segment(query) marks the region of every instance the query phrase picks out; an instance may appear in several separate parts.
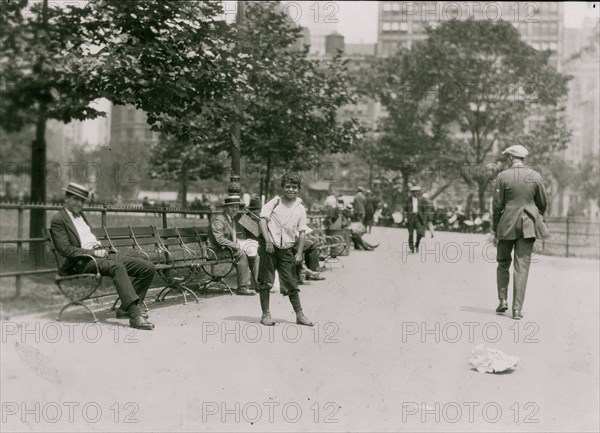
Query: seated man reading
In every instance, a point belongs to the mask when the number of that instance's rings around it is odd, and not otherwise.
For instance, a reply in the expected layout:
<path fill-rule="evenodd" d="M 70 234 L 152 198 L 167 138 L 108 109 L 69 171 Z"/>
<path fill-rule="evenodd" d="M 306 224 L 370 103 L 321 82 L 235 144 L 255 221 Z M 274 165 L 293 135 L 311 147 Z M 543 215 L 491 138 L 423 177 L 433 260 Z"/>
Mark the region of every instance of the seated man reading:
<path fill-rule="evenodd" d="M 238 288 L 237 295 L 255 295 L 256 293 L 250 290 L 252 283 L 252 278 L 247 251 L 240 244 L 237 240 L 237 224 L 234 218 L 238 214 L 240 207 L 243 203 L 239 196 L 228 196 L 223 203 L 224 208 L 223 213 L 213 217 L 210 224 L 209 241 L 211 247 L 219 249 L 227 246 L 233 250 L 236 263 L 236 269 Z M 258 256 L 254 256 L 253 262 L 259 259 Z"/>

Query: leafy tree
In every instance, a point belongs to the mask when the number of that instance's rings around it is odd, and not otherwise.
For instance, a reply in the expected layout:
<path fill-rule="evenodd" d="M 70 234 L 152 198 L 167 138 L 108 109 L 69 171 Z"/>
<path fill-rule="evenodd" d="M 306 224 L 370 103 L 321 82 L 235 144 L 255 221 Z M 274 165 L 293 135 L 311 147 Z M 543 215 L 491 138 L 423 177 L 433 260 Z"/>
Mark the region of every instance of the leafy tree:
<path fill-rule="evenodd" d="M 576 171 L 573 181 L 574 186 L 578 192 L 581 199 L 587 203 L 588 201 L 592 200 L 596 202 L 596 205 L 600 207 L 600 164 L 596 155 L 586 155 L 583 159 Z"/>
<path fill-rule="evenodd" d="M 415 58 L 416 84 L 422 104 L 427 107 L 427 122 L 451 143 L 450 150 L 456 163 L 464 163 L 469 170 L 462 173 L 462 179 L 468 186 L 477 188 L 480 211 L 484 212 L 486 190 L 491 180 L 481 168 L 491 159 L 495 147 L 502 148 L 514 143 L 510 140 L 521 136 L 526 124 L 533 116 L 550 121 L 567 94 L 567 77 L 557 72 L 549 63 L 550 51 L 537 51 L 521 40 L 519 32 L 508 22 L 502 22 L 470 21 L 445 22 L 436 28 L 427 30 L 427 39 L 415 47 L 411 53 Z M 564 134 L 569 134 L 563 130 L 543 142 L 536 142 L 536 155 L 550 154 L 562 146 Z M 555 121 L 556 128 L 564 128 L 564 124 Z"/>
<path fill-rule="evenodd" d="M 572 164 L 565 160 L 563 156 L 555 155 L 549 163 L 548 166 L 548 171 L 552 174 L 549 178 L 545 176 L 543 177 L 547 187 L 549 196 L 553 199 L 558 196 L 558 208 L 553 212 L 553 208 L 549 211 L 562 217 L 564 204 L 563 202 L 564 192 L 573 182 L 573 175 L 576 171 Z M 551 203 L 554 200 L 550 200 Z"/>
<path fill-rule="evenodd" d="M 80 66 L 86 40 L 81 33 L 80 16 L 71 9 L 62 9 L 55 3 L 49 5 L 48 0 L 29 6 L 27 0 L 17 0 L 10 2 L 2 2 L 0 9 L 0 49 L 4 59 L 0 64 L 2 98 L 0 102 L 0 127 L 9 132 L 19 131 L 28 125 L 35 125 L 35 137 L 31 144 L 31 189 L 30 200 L 39 203 L 46 201 L 46 146 L 45 133 L 47 119 L 56 119 L 67 123 L 74 119 L 82 120 L 96 117 L 101 113 L 88 106 L 94 94 L 80 84 L 81 71 Z M 29 237 L 41 238 L 41 230 L 46 224 L 44 210 L 31 210 Z M 40 253 L 34 257 L 43 257 L 43 244 L 38 244 Z"/>
<path fill-rule="evenodd" d="M 231 49 L 235 34 L 231 26 L 221 19 L 222 7 L 220 2 L 188 1 L 148 2 L 98 0 L 91 3 L 81 12 L 85 17 L 84 33 L 88 41 L 96 48 L 89 51 L 85 61 L 85 67 L 89 74 L 88 86 L 115 104 L 130 104 L 147 113 L 147 121 L 153 130 L 172 135 L 183 141 L 193 141 L 205 136 L 205 120 L 226 119 L 235 111 L 229 99 L 223 97 L 239 91 L 245 84 L 244 71 L 239 68 L 241 64 L 234 56 Z"/>
<path fill-rule="evenodd" d="M 339 54 L 326 63 L 308 59 L 308 46 L 301 50 L 296 47 L 301 33 L 300 29 L 291 25 L 283 13 L 271 12 L 263 3 L 257 2 L 246 6 L 245 18 L 239 29 L 243 34 L 244 43 L 239 46 L 239 57 L 243 59 L 249 69 L 248 80 L 250 91 L 240 94 L 240 107 L 244 115 L 242 123 L 242 154 L 252 162 L 261 162 L 266 165 L 266 185 L 270 185 L 271 173 L 275 168 L 284 166 L 296 170 L 303 170 L 315 166 L 320 156 L 324 154 L 349 151 L 357 142 L 361 135 L 361 129 L 355 120 L 339 124 L 337 118 L 337 108 L 353 101 L 345 61 Z"/>
<path fill-rule="evenodd" d="M 187 193 L 189 181 L 213 178 L 224 175 L 225 171 L 227 153 L 222 150 L 218 142 L 212 142 L 204 140 L 196 141 L 183 141 L 175 137 L 163 135 L 158 143 L 153 147 L 150 162 L 152 168 L 151 177 L 166 180 L 177 180 L 180 186 L 180 195 L 183 207 L 187 207 Z"/>
<path fill-rule="evenodd" d="M 412 86 L 418 78 L 416 67 L 416 58 L 407 50 L 401 49 L 389 57 L 377 59 L 363 69 L 362 79 L 358 83 L 361 92 L 372 97 L 381 102 L 386 114 L 379 122 L 377 127 L 378 135 L 372 154 L 379 166 L 387 170 L 399 172 L 402 182 L 402 194 L 407 197 L 410 180 L 427 166 L 433 167 L 444 156 L 441 150 L 444 143 L 444 136 L 428 125 L 427 113 L 421 103 L 420 96 Z"/>

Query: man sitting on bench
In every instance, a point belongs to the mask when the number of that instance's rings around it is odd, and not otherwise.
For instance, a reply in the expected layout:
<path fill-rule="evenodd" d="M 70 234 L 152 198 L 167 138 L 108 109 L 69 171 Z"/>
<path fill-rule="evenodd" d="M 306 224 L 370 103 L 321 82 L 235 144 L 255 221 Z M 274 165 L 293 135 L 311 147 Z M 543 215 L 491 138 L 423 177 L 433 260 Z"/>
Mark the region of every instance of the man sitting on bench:
<path fill-rule="evenodd" d="M 237 240 L 237 224 L 234 218 L 239 213 L 240 205 L 244 205 L 239 196 L 230 196 L 225 199 L 223 213 L 216 215 L 211 219 L 209 235 L 210 246 L 218 248 L 228 247 L 233 250 L 236 263 L 236 270 L 238 286 L 237 295 L 254 295 L 257 293 L 250 290 L 252 283 L 252 277 L 247 253 Z M 258 260 L 257 256 L 252 260 Z"/>
<path fill-rule="evenodd" d="M 121 301 L 121 306 L 117 311 L 117 318 L 129 318 L 131 327 L 146 330 L 153 330 L 155 325 L 146 320 L 149 316 L 143 312 L 140 305 L 146 295 L 155 273 L 155 266 L 149 261 L 137 258 L 117 256 L 100 247 L 100 243 L 91 231 L 87 219 L 82 211 L 83 205 L 90 195 L 89 190 L 85 187 L 75 183 L 69 183 L 68 187 L 63 189 L 66 193 L 64 208 L 59 211 L 51 220 L 51 233 L 57 250 L 66 260 L 59 270 L 59 275 L 70 275 L 96 272 L 96 268 L 93 260 L 85 255 L 94 256 L 101 275 L 111 277 Z"/>

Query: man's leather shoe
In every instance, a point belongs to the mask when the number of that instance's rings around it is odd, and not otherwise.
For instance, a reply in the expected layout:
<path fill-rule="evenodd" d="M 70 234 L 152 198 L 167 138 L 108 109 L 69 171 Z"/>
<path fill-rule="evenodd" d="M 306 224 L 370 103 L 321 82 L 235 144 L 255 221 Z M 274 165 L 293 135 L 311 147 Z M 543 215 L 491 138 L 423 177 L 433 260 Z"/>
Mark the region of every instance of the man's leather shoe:
<path fill-rule="evenodd" d="M 250 296 L 256 295 L 256 292 L 254 291 L 249 290 L 247 287 L 242 287 L 237 290 L 237 294 L 239 295 Z"/>
<path fill-rule="evenodd" d="M 134 317 L 130 318 L 130 325 L 132 328 L 146 330 L 152 330 L 156 327 L 150 322 L 146 321 L 143 317 L 139 316 Z"/>
<path fill-rule="evenodd" d="M 318 274 L 314 275 L 307 275 L 306 279 L 308 280 L 312 280 L 316 281 L 325 280 L 325 278 Z"/>
<path fill-rule="evenodd" d="M 130 316 L 128 312 L 127 311 L 120 308 L 116 310 L 116 318 L 119 319 L 130 318 Z M 147 313 L 143 312 L 140 314 L 142 318 L 147 319 L 149 318 L 149 315 Z"/>
<path fill-rule="evenodd" d="M 516 320 L 521 320 L 523 317 L 521 311 L 522 310 L 513 310 L 513 319 Z"/>
<path fill-rule="evenodd" d="M 507 311 L 508 309 L 507 301 L 505 299 L 501 299 L 499 304 L 495 311 L 498 313 L 503 313 Z"/>
<path fill-rule="evenodd" d="M 300 325 L 311 326 L 312 326 L 315 324 L 309 320 L 302 312 L 299 313 L 297 313 L 297 318 L 296 323 Z"/>
<path fill-rule="evenodd" d="M 270 313 L 263 313 L 262 317 L 261 318 L 261 324 L 263 324 L 265 326 L 274 326 L 275 324 L 275 323 L 272 319 Z"/>

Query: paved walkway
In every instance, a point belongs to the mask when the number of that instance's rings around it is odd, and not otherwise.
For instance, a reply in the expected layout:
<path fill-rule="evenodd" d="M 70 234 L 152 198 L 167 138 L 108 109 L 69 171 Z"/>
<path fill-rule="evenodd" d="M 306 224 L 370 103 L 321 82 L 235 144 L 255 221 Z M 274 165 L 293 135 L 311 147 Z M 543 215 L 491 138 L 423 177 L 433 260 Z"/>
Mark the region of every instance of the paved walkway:
<path fill-rule="evenodd" d="M 599 276 L 598 261 L 541 257 L 532 266 L 522 322 L 496 315 L 494 250 L 483 236 L 439 232 L 434 239 L 428 238 L 419 255 L 407 255 L 401 252 L 406 230 L 376 228 L 369 239 L 382 245 L 374 252 L 354 251 L 342 260 L 346 267 L 324 273 L 328 280 L 301 286 L 305 313 L 319 324 L 312 329 L 293 325 L 294 316 L 288 299 L 273 293 L 271 310 L 278 326 L 269 329 L 259 325 L 259 297 L 217 296 L 184 306 L 174 302 L 151 310 L 151 320 L 158 326 L 154 332 L 132 332 L 125 321 L 107 317 L 99 326 L 84 322 L 54 323 L 53 315 L 14 317 L 2 322 L 1 371 L 2 431 L 481 431 L 598 431 L 599 394 Z M 520 357 L 518 369 L 510 374 L 480 374 L 467 365 L 473 348 L 481 343 Z"/>

